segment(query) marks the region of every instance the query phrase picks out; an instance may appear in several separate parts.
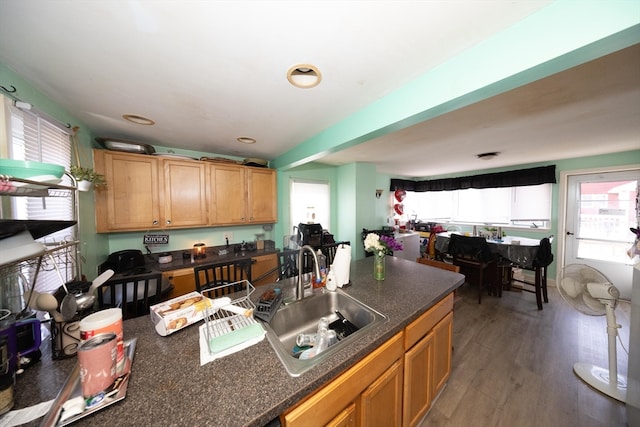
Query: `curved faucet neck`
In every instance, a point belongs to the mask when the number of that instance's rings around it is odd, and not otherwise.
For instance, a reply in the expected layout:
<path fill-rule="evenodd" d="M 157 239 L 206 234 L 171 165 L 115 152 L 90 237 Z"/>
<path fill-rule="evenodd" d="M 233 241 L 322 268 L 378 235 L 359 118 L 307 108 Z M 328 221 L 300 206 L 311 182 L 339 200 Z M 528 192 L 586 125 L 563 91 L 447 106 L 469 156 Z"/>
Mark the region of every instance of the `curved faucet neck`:
<path fill-rule="evenodd" d="M 303 272 L 304 251 L 308 251 L 312 255 L 315 268 L 315 277 L 319 279 L 321 275 L 320 272 L 318 259 L 315 251 L 310 245 L 305 245 L 300 248 L 298 255 L 298 279 L 296 289 L 296 300 L 300 300 L 304 298 Z"/>

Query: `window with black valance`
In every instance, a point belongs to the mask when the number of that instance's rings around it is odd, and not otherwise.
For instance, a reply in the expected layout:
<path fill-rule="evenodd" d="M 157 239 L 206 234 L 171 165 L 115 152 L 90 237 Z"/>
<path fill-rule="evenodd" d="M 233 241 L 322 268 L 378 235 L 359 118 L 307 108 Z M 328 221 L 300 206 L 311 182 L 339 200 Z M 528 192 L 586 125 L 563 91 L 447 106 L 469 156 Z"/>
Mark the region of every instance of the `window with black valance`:
<path fill-rule="evenodd" d="M 391 179 L 390 186 L 390 191 L 401 190 L 417 192 L 438 191 L 449 191 L 473 188 L 477 189 L 528 186 L 551 183 L 556 184 L 555 165 L 503 172 L 483 174 L 463 177 L 436 179 L 432 180 L 416 181 L 400 179 Z"/>

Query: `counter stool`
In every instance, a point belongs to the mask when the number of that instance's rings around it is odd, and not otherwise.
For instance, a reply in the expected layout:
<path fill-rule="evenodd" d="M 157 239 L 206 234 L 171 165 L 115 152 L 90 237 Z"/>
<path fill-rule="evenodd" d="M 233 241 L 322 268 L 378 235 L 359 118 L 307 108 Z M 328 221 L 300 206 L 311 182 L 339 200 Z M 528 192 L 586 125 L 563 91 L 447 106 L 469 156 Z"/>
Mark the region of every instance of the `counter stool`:
<path fill-rule="evenodd" d="M 217 289 L 218 287 L 232 283 L 239 282 L 246 280 L 251 282 L 251 271 L 253 260 L 250 258 L 241 258 L 235 260 L 220 262 L 197 266 L 194 269 L 196 291 L 203 293 L 208 297 L 215 298 L 223 296 L 223 292 L 237 292 L 242 291 L 242 284 L 222 289 Z"/>
<path fill-rule="evenodd" d="M 484 237 L 477 237 L 465 236 L 457 234 L 451 234 L 448 250 L 447 252 L 453 257 L 453 264 L 461 267 L 461 272 L 467 276 L 471 273 L 478 276 L 478 303 L 481 304 L 482 289 L 486 280 L 488 283 L 489 295 L 495 294 L 500 297 L 502 296 L 502 286 L 497 285 L 497 258 L 492 254 Z"/>
<path fill-rule="evenodd" d="M 522 279 L 518 279 L 514 278 L 512 270 L 510 276 L 510 282 L 509 287 L 514 281 L 523 285 L 517 288 L 522 291 L 536 294 L 536 301 L 538 310 L 542 310 L 543 306 L 542 302 L 548 303 L 547 282 L 547 270 L 554 258 L 552 251 L 551 244 L 553 236 L 540 239 L 540 244 L 531 267 L 528 267 L 511 264 L 510 267 L 520 268 L 526 270 L 533 271 L 535 275 L 533 282 Z M 525 286 L 532 286 L 533 288 L 525 288 Z"/>
<path fill-rule="evenodd" d="M 162 301 L 161 289 L 162 279 L 162 274 L 158 272 L 150 274 L 112 278 L 97 288 L 97 299 L 99 309 L 114 308 L 120 307 L 122 310 L 123 320 L 149 314 L 149 307 Z"/>

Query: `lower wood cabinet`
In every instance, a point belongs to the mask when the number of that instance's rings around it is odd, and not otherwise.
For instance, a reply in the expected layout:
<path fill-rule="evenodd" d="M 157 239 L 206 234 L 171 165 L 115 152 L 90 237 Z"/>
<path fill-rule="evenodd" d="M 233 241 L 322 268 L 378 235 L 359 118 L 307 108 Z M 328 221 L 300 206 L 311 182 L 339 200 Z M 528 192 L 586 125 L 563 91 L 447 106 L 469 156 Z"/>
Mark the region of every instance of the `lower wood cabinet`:
<path fill-rule="evenodd" d="M 403 364 L 403 360 L 398 360 L 363 392 L 359 399 L 360 425 L 367 426 L 377 426 L 381 427 L 392 426 L 401 426 L 402 416 L 402 404 Z"/>
<path fill-rule="evenodd" d="M 168 271 L 163 273 L 163 281 L 166 280 L 173 286 L 173 289 L 167 297 L 169 299 L 184 295 L 188 293 L 196 290 L 195 285 L 195 277 L 193 268 L 183 268 L 183 269 Z"/>
<path fill-rule="evenodd" d="M 450 294 L 419 317 L 399 333 L 345 372 L 281 415 L 281 422 L 284 427 L 313 425 L 382 427 L 399 426 L 416 426 L 421 422 L 436 397 L 449 378 L 451 366 L 453 303 L 453 294 Z"/>
<path fill-rule="evenodd" d="M 254 286 L 258 286 L 270 283 L 274 283 L 279 277 L 278 268 L 278 262 L 277 253 L 257 256 L 252 258 L 253 260 L 251 276 L 252 276 L 252 283 Z"/>
<path fill-rule="evenodd" d="M 428 411 L 433 401 L 448 379 L 451 368 L 451 357 L 453 305 L 453 294 L 450 294 L 405 328 L 405 354 L 403 412 L 403 426 L 409 427 L 418 425 Z"/>
<path fill-rule="evenodd" d="M 402 382 L 403 334 L 400 332 L 348 370 L 281 416 L 282 426 L 337 425 L 378 425 L 387 427 L 399 426 L 402 415 Z M 391 424 L 378 424 L 377 416 L 385 420 L 394 420 Z M 363 420 L 369 420 L 372 424 L 365 424 Z"/>

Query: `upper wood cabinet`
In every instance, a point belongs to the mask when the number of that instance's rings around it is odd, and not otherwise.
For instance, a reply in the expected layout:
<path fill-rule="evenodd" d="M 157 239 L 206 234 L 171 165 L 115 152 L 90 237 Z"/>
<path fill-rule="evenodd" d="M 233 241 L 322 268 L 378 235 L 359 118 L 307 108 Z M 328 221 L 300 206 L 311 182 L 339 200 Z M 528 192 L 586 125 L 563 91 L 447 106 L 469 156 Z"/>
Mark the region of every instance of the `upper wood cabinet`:
<path fill-rule="evenodd" d="M 208 175 L 209 190 L 207 193 L 209 198 L 210 224 L 215 225 L 232 225 L 256 223 L 273 223 L 277 221 L 277 202 L 276 171 L 272 169 L 250 167 L 227 164 L 209 164 Z"/>
<path fill-rule="evenodd" d="M 98 232 L 120 231 L 156 228 L 160 226 L 160 199 L 158 181 L 158 159 L 147 155 L 136 155 L 98 150 L 94 150 L 94 168 L 96 172 L 104 175 L 107 183 L 105 187 L 96 188 L 94 192 L 95 196 L 96 226 Z"/>
<path fill-rule="evenodd" d="M 248 214 L 249 222 L 256 223 L 273 223 L 277 222 L 277 196 L 276 171 L 272 169 L 247 167 L 248 193 Z"/>
<path fill-rule="evenodd" d="M 105 176 L 107 186 L 95 190 L 96 206 L 96 227 L 98 232 L 108 232 L 201 227 L 212 226 L 269 223 L 277 223 L 277 203 L 276 170 L 232 164 L 214 163 L 191 160 L 183 160 L 146 155 L 105 150 L 94 150 L 94 169 Z"/>
<path fill-rule="evenodd" d="M 163 223 L 165 227 L 183 228 L 187 227 L 204 226 L 208 224 L 208 218 L 206 198 L 206 165 L 198 161 L 190 161 L 170 160 L 162 159 L 164 178 L 161 182 L 161 193 L 164 197 L 164 212 Z"/>
<path fill-rule="evenodd" d="M 96 206 L 96 226 L 98 232 L 126 231 L 203 226 L 208 224 L 206 197 L 206 165 L 201 162 L 167 159 L 146 155 L 116 152 L 104 150 L 94 150 L 94 170 L 104 175 L 107 183 L 106 187 L 95 190 Z"/>

